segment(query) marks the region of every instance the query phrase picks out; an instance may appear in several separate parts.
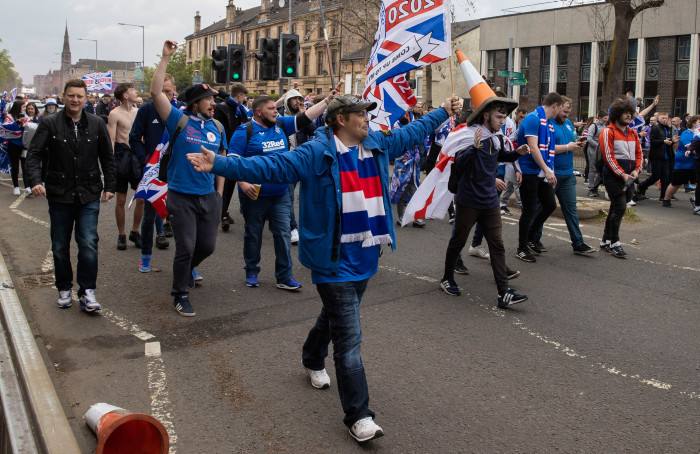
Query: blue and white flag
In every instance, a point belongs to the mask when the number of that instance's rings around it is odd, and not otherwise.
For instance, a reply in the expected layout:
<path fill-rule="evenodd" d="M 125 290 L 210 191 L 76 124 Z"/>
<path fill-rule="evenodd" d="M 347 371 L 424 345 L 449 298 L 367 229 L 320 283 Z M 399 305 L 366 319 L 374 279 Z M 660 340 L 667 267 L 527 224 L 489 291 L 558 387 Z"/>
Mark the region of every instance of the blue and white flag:
<path fill-rule="evenodd" d="M 365 85 L 365 91 L 374 84 L 378 84 L 394 76 L 414 70 L 449 57 L 451 52 L 450 6 L 449 0 L 383 0 L 379 15 L 379 23 L 375 38 L 375 43 L 368 64 Z"/>
<path fill-rule="evenodd" d="M 367 113 L 370 119 L 369 126 L 370 130 L 386 130 L 391 129 L 394 124 L 409 108 L 418 102 L 410 87 L 405 77 L 405 75 L 401 74 L 378 84 L 374 84 L 364 91 L 363 97 L 366 101 L 378 103 L 376 109 Z"/>

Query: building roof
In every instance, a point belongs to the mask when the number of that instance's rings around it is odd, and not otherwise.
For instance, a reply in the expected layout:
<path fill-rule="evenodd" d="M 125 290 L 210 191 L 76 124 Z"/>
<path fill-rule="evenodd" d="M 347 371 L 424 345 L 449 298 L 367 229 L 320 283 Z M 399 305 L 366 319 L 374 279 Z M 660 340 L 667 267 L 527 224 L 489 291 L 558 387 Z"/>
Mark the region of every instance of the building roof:
<path fill-rule="evenodd" d="M 459 22 L 452 23 L 452 38 L 458 37 L 463 35 L 479 27 L 480 25 L 480 19 L 474 19 L 476 20 L 471 20 Z"/>
<path fill-rule="evenodd" d="M 372 46 L 366 46 L 348 54 L 342 56 L 341 61 L 353 61 L 362 60 L 367 61 L 371 53 Z"/>
<path fill-rule="evenodd" d="M 240 28 L 243 30 L 254 28 L 267 23 L 276 23 L 287 20 L 289 16 L 289 10 L 288 6 L 280 7 L 273 2 L 269 12 L 269 19 L 259 24 L 258 19 L 261 13 L 261 6 L 257 6 L 246 10 L 237 10 L 232 26 L 227 28 Z M 292 0 L 292 18 L 296 18 L 318 11 L 320 11 L 316 3 L 312 9 L 312 2 L 307 0 Z M 213 33 L 226 30 L 226 18 L 224 18 L 200 30 L 200 32 L 190 34 L 185 37 L 186 40 L 200 36 L 208 35 Z M 340 2 L 336 1 L 328 5 L 324 5 L 324 11 L 330 10 L 340 6 Z"/>

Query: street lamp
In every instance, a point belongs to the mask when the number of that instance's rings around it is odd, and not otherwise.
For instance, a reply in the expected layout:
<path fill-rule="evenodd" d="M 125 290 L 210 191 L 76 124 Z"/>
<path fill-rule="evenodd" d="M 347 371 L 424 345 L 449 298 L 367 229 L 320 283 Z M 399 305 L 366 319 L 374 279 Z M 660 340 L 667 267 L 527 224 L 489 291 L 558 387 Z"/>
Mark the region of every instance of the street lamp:
<path fill-rule="evenodd" d="M 95 62 L 96 68 L 95 66 L 95 71 L 98 72 L 98 64 L 97 49 L 97 45 L 98 41 L 94 39 L 90 39 L 78 38 L 78 40 L 89 41 L 91 41 L 95 43 Z"/>
<path fill-rule="evenodd" d="M 126 26 L 138 27 L 142 28 L 142 71 L 144 67 L 145 69 L 145 26 L 125 23 L 118 23 L 119 25 Z"/>

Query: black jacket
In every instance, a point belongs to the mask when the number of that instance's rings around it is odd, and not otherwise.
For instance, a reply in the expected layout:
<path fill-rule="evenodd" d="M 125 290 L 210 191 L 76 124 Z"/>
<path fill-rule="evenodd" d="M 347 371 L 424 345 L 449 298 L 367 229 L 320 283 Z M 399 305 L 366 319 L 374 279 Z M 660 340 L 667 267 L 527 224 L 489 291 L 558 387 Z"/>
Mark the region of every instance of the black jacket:
<path fill-rule="evenodd" d="M 227 138 L 227 143 L 230 143 L 231 138 L 236 130 L 241 124 L 245 123 L 250 120 L 244 113 L 237 113 L 237 105 L 233 103 L 230 99 L 227 99 L 223 102 L 215 104 L 214 114 L 214 118 L 223 124 Z"/>
<path fill-rule="evenodd" d="M 41 183 L 42 154 L 48 153 L 48 160 L 45 185 L 48 199 L 55 202 L 73 203 L 76 197 L 84 204 L 99 199 L 103 189 L 101 174 L 104 174 L 104 191 L 114 193 L 116 189 L 116 182 L 113 151 L 109 134 L 106 125 L 100 117 L 83 111 L 77 127 L 77 138 L 73 120 L 63 111 L 45 118 L 40 124 L 28 150 L 26 169 L 30 188 Z"/>
<path fill-rule="evenodd" d="M 650 139 L 649 159 L 662 159 L 671 158 L 674 154 L 672 145 L 666 145 L 663 140 L 672 138 L 672 130 L 670 126 L 665 126 L 659 123 L 650 128 Z"/>

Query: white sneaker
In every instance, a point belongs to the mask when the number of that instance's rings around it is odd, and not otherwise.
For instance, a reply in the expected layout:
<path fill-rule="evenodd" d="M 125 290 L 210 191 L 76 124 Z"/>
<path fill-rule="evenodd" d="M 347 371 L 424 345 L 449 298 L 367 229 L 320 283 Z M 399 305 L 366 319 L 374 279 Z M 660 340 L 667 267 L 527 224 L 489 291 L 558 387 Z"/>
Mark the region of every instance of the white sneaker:
<path fill-rule="evenodd" d="M 70 290 L 67 290 L 63 291 L 59 291 L 59 297 L 57 303 L 58 307 L 62 308 L 66 308 L 71 307 L 72 303 L 72 299 L 71 292 Z"/>
<path fill-rule="evenodd" d="M 635 201 L 633 200 L 629 200 L 631 201 L 626 204 L 629 206 L 635 206 L 637 205 Z"/>
<path fill-rule="evenodd" d="M 469 254 L 472 256 L 478 257 L 484 259 L 489 259 L 490 257 L 489 253 L 485 251 L 483 247 L 481 246 L 474 247 L 470 246 L 469 250 Z"/>
<path fill-rule="evenodd" d="M 101 310 L 101 305 L 97 301 L 93 289 L 86 289 L 85 294 L 80 297 L 80 309 L 88 312 L 92 312 Z"/>
<path fill-rule="evenodd" d="M 25 188 L 25 191 L 27 195 L 31 195 L 32 193 L 32 192 L 31 188 Z"/>
<path fill-rule="evenodd" d="M 317 371 L 311 370 L 305 367 L 304 368 L 311 379 L 311 383 L 314 388 L 321 389 L 326 389 L 330 387 L 330 378 L 327 373 L 325 368 L 321 370 Z"/>
<path fill-rule="evenodd" d="M 21 194 L 20 189 L 19 187 L 15 187 L 13 191 L 13 195 L 18 196 Z"/>
<path fill-rule="evenodd" d="M 351 436 L 359 442 L 365 442 L 383 436 L 383 430 L 373 421 L 372 417 L 367 417 L 357 421 L 349 430 Z"/>
<path fill-rule="evenodd" d="M 293 229 L 290 233 L 291 237 L 291 244 L 298 244 L 299 240 L 299 234 L 297 229 Z"/>

